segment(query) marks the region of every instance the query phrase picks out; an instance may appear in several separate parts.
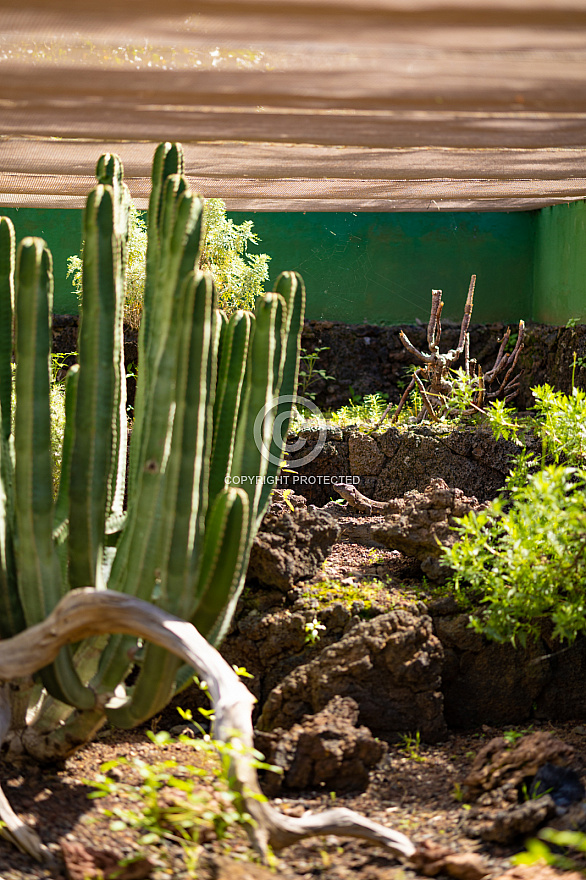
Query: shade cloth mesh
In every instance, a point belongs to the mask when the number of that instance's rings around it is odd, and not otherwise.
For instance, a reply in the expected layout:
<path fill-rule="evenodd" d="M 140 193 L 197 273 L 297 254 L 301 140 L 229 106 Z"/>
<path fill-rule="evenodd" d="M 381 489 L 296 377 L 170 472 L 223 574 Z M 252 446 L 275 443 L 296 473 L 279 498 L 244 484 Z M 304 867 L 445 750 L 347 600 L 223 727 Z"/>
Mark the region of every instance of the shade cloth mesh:
<path fill-rule="evenodd" d="M 0 0 L 0 206 L 82 207 L 100 154 L 108 150 L 120 154 L 129 186 L 139 207 L 146 207 L 153 147 L 161 140 L 180 140 L 185 148 L 187 173 L 193 188 L 208 197 L 221 197 L 233 209 L 320 211 L 526 210 L 586 197 L 586 2 L 582 0 L 293 0 L 170 0 L 156 3 L 150 0 L 5 3 Z"/>

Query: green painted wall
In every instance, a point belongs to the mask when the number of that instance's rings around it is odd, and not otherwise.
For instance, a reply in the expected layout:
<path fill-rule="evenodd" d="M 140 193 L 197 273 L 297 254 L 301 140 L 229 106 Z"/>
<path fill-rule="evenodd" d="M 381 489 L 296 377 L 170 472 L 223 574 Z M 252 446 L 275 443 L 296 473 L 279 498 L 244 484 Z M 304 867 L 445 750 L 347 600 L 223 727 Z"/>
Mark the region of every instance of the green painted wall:
<path fill-rule="evenodd" d="M 272 213 L 254 212 L 247 214 L 234 212 L 230 214 L 237 223 L 248 217 L 254 219 L 254 231 L 262 238 L 258 249 L 271 255 L 271 282 L 282 269 L 295 269 L 302 273 L 308 292 L 307 317 L 358 323 L 397 323 L 428 319 L 432 287 L 444 291 L 444 317 L 460 321 L 471 274 L 477 273 L 474 321 L 517 321 L 530 315 L 533 289 L 533 254 L 536 219 L 535 212 L 493 213 Z"/>
<path fill-rule="evenodd" d="M 460 320 L 471 273 L 478 274 L 474 313 L 475 321 L 530 319 L 532 313 L 534 248 L 538 212 L 488 213 L 315 213 L 231 212 L 235 223 L 250 218 L 261 241 L 257 250 L 271 254 L 271 282 L 284 269 L 298 269 L 304 277 L 308 292 L 308 318 L 354 322 L 391 323 L 427 321 L 432 287 L 444 290 L 445 318 Z M 31 233 L 45 237 L 53 253 L 55 269 L 55 310 L 60 313 L 77 312 L 77 301 L 66 273 L 67 256 L 80 251 L 82 214 L 80 210 L 3 209 L 13 219 L 19 239 Z"/>
<path fill-rule="evenodd" d="M 544 323 L 565 324 L 570 319 L 577 319 L 581 323 L 586 323 L 586 201 L 579 201 L 543 209 L 538 214 L 536 236 L 536 241 L 533 319 Z"/>
<path fill-rule="evenodd" d="M 26 236 L 33 235 L 45 239 L 53 255 L 54 275 L 54 311 L 59 314 L 76 314 L 78 310 L 78 302 L 71 283 L 71 278 L 67 278 L 67 258 L 74 254 L 79 254 L 82 240 L 82 210 L 22 208 L 9 208 L 1 207 L 0 214 L 10 217 L 14 224 L 17 243 Z"/>

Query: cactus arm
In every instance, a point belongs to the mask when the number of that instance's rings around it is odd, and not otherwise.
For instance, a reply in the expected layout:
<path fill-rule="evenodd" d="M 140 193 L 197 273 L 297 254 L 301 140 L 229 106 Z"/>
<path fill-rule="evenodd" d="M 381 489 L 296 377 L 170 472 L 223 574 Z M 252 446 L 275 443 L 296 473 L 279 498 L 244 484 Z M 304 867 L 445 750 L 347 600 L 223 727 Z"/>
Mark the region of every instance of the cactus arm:
<path fill-rule="evenodd" d="M 61 597 L 61 583 L 58 563 L 54 552 L 52 536 L 53 497 L 50 444 L 50 389 L 49 366 L 50 342 L 50 319 L 52 295 L 52 263 L 50 253 L 41 239 L 25 238 L 19 245 L 17 257 L 16 346 L 18 363 L 16 378 L 15 447 L 17 451 L 15 467 L 15 509 L 18 538 L 16 549 L 20 596 L 28 624 L 32 625 L 45 618 Z"/>
<path fill-rule="evenodd" d="M 202 201 L 185 190 L 185 181 L 177 175 L 173 175 L 165 182 L 160 210 L 152 209 L 160 225 L 155 243 L 156 253 L 151 258 L 147 249 L 147 273 L 146 286 L 156 288 L 157 295 L 153 296 L 149 309 L 145 298 L 139 343 L 139 369 L 135 415 L 130 453 L 129 484 L 129 496 L 135 494 L 139 479 L 139 472 L 145 461 L 147 436 L 150 430 L 149 422 L 153 398 L 152 390 L 158 379 L 161 361 L 165 358 L 169 334 L 177 333 L 175 328 L 169 328 L 172 310 L 186 276 L 194 269 L 198 256 L 202 232 Z M 144 321 L 154 331 L 147 336 L 143 330 Z M 149 228 L 152 221 L 149 207 Z M 148 248 L 151 249 L 150 231 Z M 149 281 L 149 273 L 155 277 Z"/>
<path fill-rule="evenodd" d="M 98 182 L 112 187 L 114 198 L 114 226 L 116 234 L 116 244 L 119 254 L 120 294 L 117 298 L 114 331 L 115 406 L 113 424 L 112 463 L 109 493 L 109 512 L 116 515 L 122 515 L 126 481 L 127 445 L 126 379 L 124 362 L 123 320 L 127 258 L 129 212 L 132 204 L 129 189 L 123 182 L 123 166 L 118 156 L 108 153 L 101 156 L 97 164 L 96 175 Z"/>
<path fill-rule="evenodd" d="M 61 597 L 61 572 L 52 537 L 53 505 L 50 444 L 50 380 L 49 376 L 50 322 L 52 299 L 52 258 L 44 242 L 38 239 L 26 238 L 20 244 L 17 257 L 16 338 L 17 355 L 15 433 L 16 460 L 15 465 L 15 509 L 18 538 L 16 542 L 16 560 L 20 601 L 28 624 L 33 624 L 45 618 Z M 63 649 L 51 667 L 42 672 L 44 683 L 60 699 L 76 703 L 85 708 L 94 704 L 96 697 L 81 684 L 71 660 L 70 650 Z"/>
<path fill-rule="evenodd" d="M 285 345 L 283 351 L 283 359 L 279 395 L 282 399 L 276 409 L 275 429 L 271 446 L 272 457 L 267 466 L 267 479 L 262 489 L 258 515 L 263 516 L 272 488 L 272 478 L 278 474 L 279 467 L 275 462 L 282 457 L 291 418 L 292 401 L 289 399 L 296 394 L 298 379 L 299 359 L 306 297 L 304 284 L 300 274 L 293 272 L 284 272 L 279 275 L 275 284 L 275 291 L 284 297 L 287 307 L 287 314 L 284 326 Z"/>
<path fill-rule="evenodd" d="M 174 402 L 168 390 L 175 387 L 177 354 L 184 322 L 184 304 L 181 298 L 188 292 L 177 277 L 180 259 L 175 253 L 169 261 L 174 263 L 175 273 L 169 272 L 172 290 L 160 290 L 158 298 L 166 301 L 168 313 L 159 324 L 158 356 L 151 385 L 145 398 L 144 437 L 132 435 L 131 448 L 137 441 L 142 447 L 139 453 L 140 463 L 134 497 L 130 501 L 126 526 L 120 540 L 111 576 L 110 588 L 119 589 L 134 595 L 150 596 L 153 584 L 154 552 L 160 519 L 159 498 L 162 479 L 168 462 Z M 174 233 L 175 240 L 182 240 L 177 228 L 182 226 L 184 242 L 199 221 L 198 212 L 201 208 L 199 201 L 185 194 L 180 201 Z"/>
<path fill-rule="evenodd" d="M 212 336 L 213 289 L 211 277 L 196 277 L 192 273 L 186 283 L 189 288 L 183 322 L 184 327 L 176 386 L 176 403 L 171 450 L 165 480 L 163 499 L 162 531 L 161 586 L 167 609 L 184 617 L 187 605 L 187 575 L 193 549 L 200 506 L 203 500 L 200 496 L 202 472 L 206 448 L 206 423 L 210 396 L 213 402 L 213 390 L 208 383 L 208 374 Z"/>
<path fill-rule="evenodd" d="M 14 227 L 10 219 L 6 217 L 0 217 L 0 400 L 2 432 L 2 436 L 7 440 L 12 431 L 12 357 L 13 343 L 12 336 L 14 301 L 15 241 Z"/>
<path fill-rule="evenodd" d="M 298 381 L 299 353 L 305 308 L 306 296 L 304 283 L 298 272 L 283 272 L 277 277 L 274 290 L 284 298 L 287 306 L 287 317 L 285 330 L 287 338 L 280 393 L 288 395 L 295 393 Z M 282 438 L 286 437 L 286 427 L 284 423 Z"/>
<path fill-rule="evenodd" d="M 263 482 L 267 469 L 268 460 L 266 452 L 270 447 L 274 417 L 274 379 L 277 348 L 275 330 L 281 326 L 284 304 L 283 298 L 276 294 L 268 294 L 257 301 L 255 328 L 248 354 L 247 371 L 247 390 L 241 408 L 230 477 L 240 479 L 250 498 L 251 518 L 255 520 Z M 258 430 L 255 438 L 255 422 Z"/>
<path fill-rule="evenodd" d="M 26 622 L 19 597 L 16 576 L 13 539 L 14 531 L 13 486 L 13 465 L 8 440 L 0 436 L 0 639 L 9 638 L 26 628 Z"/>
<path fill-rule="evenodd" d="M 184 170 L 184 162 L 182 150 L 180 145 L 166 142 L 158 145 L 153 161 L 151 194 L 149 200 L 147 234 L 147 262 L 143 309 L 143 314 L 141 318 L 141 339 L 144 348 L 152 338 L 150 317 L 152 308 L 152 302 L 155 292 L 155 281 L 160 255 L 160 217 L 162 209 L 164 188 L 167 178 L 172 175 L 182 175 Z"/>
<path fill-rule="evenodd" d="M 155 333 L 151 330 L 153 323 L 151 314 L 157 286 L 159 265 L 161 258 L 161 236 L 160 221 L 165 183 L 169 176 L 182 174 L 184 165 L 183 155 L 180 145 L 165 142 L 159 145 L 155 153 L 151 178 L 152 182 L 148 211 L 147 236 L 146 273 L 140 329 L 138 341 L 138 360 L 141 365 L 136 390 L 133 431 L 133 436 L 137 439 L 131 444 L 128 475 L 128 486 L 129 498 L 134 495 L 140 459 L 141 444 L 139 440 L 143 435 L 143 430 L 145 411 L 145 397 L 151 383 L 154 340 L 158 328 L 155 323 Z"/>
<path fill-rule="evenodd" d="M 250 519 L 250 503 L 247 493 L 241 488 L 231 487 L 223 490 L 215 499 L 206 523 L 206 530 L 198 581 L 194 588 L 193 599 L 194 605 L 190 619 L 197 622 L 197 626 L 208 640 L 210 632 L 226 617 L 223 612 L 229 599 L 234 596 L 240 581 L 241 565 L 246 549 Z"/>
<path fill-rule="evenodd" d="M 17 590 L 13 540 L 14 530 L 13 464 L 10 446 L 12 429 L 12 359 L 13 343 L 12 336 L 14 301 L 15 245 L 14 227 L 9 218 L 0 217 L 0 408 L 2 429 L 0 435 L 0 638 L 8 638 L 25 628 L 26 624 Z"/>
<path fill-rule="evenodd" d="M 114 402 L 116 398 L 116 377 L 114 341 L 118 303 L 122 295 L 114 211 L 114 196 L 112 188 L 99 185 L 89 194 L 84 218 L 85 236 L 83 280 L 84 300 L 79 339 L 79 361 L 80 365 L 73 446 L 71 458 L 69 530 L 69 580 L 71 587 L 88 586 L 102 587 L 100 571 L 112 456 Z"/>
<path fill-rule="evenodd" d="M 177 368 L 177 353 L 184 321 L 184 304 L 182 298 L 187 290 L 179 273 L 186 264 L 193 263 L 201 235 L 201 200 L 184 190 L 177 178 L 169 178 L 166 184 L 161 222 L 166 231 L 159 278 L 161 285 L 157 291 L 157 301 L 160 305 L 157 323 L 156 358 L 151 372 L 152 380 L 143 397 L 142 437 L 134 428 L 131 443 L 131 459 L 134 448 L 136 472 L 135 492 L 130 500 L 126 523 L 119 540 L 108 587 L 150 600 L 155 584 L 155 573 L 160 561 L 161 491 L 169 458 L 172 424 L 175 408 L 174 392 Z M 114 637 L 104 652 L 96 681 L 108 689 L 116 686 L 129 661 L 120 637 Z M 192 259 L 185 261 L 182 248 L 190 248 Z M 139 373 L 139 383 L 145 381 L 142 369 Z"/>
<path fill-rule="evenodd" d="M 243 488 L 239 490 L 249 496 L 246 520 L 239 535 L 238 555 L 233 561 L 230 577 L 222 580 L 214 573 L 213 582 L 207 574 L 206 552 L 211 553 L 207 540 L 214 540 L 212 524 L 208 515 L 204 550 L 204 557 L 194 592 L 196 611 L 191 619 L 213 644 L 217 644 L 223 636 L 233 615 L 243 583 L 256 524 L 256 513 L 266 471 L 267 458 L 253 434 L 258 414 L 266 409 L 268 413 L 261 426 L 262 442 L 268 447 L 273 425 L 273 393 L 277 351 L 276 330 L 280 329 L 284 308 L 283 298 L 275 294 L 267 294 L 256 303 L 254 330 L 248 351 L 245 381 L 241 398 L 233 459 L 229 476 L 232 482 L 238 481 Z"/>
<path fill-rule="evenodd" d="M 61 543 L 68 528 L 69 506 L 69 493 L 71 457 L 73 445 L 74 425 L 79 375 L 79 364 L 75 364 L 68 370 L 65 382 L 65 427 L 62 446 L 60 481 L 55 507 L 53 538 Z"/>
<path fill-rule="evenodd" d="M 224 605 L 213 623 L 203 630 L 211 644 L 218 644 L 223 637 L 233 615 L 244 580 L 254 533 L 264 511 L 282 455 L 282 444 L 277 441 L 277 453 L 272 463 L 267 454 L 275 442 L 274 429 L 283 431 L 283 427 L 275 426 L 275 418 L 279 411 L 275 398 L 280 392 L 283 375 L 294 374 L 297 368 L 298 342 L 289 346 L 289 333 L 298 336 L 303 317 L 303 298 L 291 308 L 289 317 L 285 314 L 286 302 L 279 293 L 267 295 L 257 302 L 255 329 L 248 356 L 247 373 L 248 387 L 240 414 L 231 474 L 245 479 L 244 486 L 249 496 L 250 514 L 241 554 L 234 570 L 231 588 L 224 599 Z M 255 438 L 254 426 L 259 414 L 265 410 L 265 414 Z M 202 624 L 199 611 L 194 619 L 198 627 Z M 285 340 L 285 349 L 279 344 L 281 330 Z M 290 402 L 281 407 L 282 412 L 290 411 Z M 301 291 L 296 284 L 296 293 Z"/>
<path fill-rule="evenodd" d="M 238 311 L 233 313 L 228 323 L 222 325 L 221 336 L 221 346 L 214 416 L 214 432 L 209 484 L 209 494 L 212 499 L 223 489 L 230 474 L 241 396 L 244 383 L 248 350 L 251 337 L 254 317 L 248 312 Z"/>

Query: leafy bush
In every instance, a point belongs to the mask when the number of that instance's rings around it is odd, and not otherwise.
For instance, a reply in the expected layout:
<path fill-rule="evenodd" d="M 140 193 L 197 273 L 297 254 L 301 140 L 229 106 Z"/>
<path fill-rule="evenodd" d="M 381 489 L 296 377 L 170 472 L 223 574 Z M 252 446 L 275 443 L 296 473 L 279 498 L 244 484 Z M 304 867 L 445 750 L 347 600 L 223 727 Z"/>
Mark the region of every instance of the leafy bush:
<path fill-rule="evenodd" d="M 248 244 L 258 244 L 260 238 L 252 231 L 253 222 L 248 220 L 239 225 L 227 218 L 225 203 L 219 199 L 207 199 L 204 204 L 205 237 L 200 260 L 200 268 L 210 272 L 214 278 L 220 306 L 228 315 L 237 309 L 254 309 L 256 298 L 264 293 L 263 282 L 268 279 L 268 264 L 270 257 L 265 254 L 247 254 Z"/>
<path fill-rule="evenodd" d="M 538 422 L 545 453 L 550 455 L 557 461 L 567 458 L 577 462 L 586 460 L 586 392 L 574 387 L 570 395 L 554 391 L 548 384 L 531 389 L 536 402 L 535 408 L 538 414 Z"/>
<path fill-rule="evenodd" d="M 464 517 L 459 528 L 461 540 L 446 550 L 447 561 L 455 570 L 455 588 L 459 599 L 480 601 L 482 609 L 471 617 L 474 627 L 493 639 L 525 642 L 528 633 L 537 633 L 541 619 L 550 618 L 555 625 L 554 636 L 571 640 L 578 632 L 586 629 L 586 501 L 586 471 L 573 467 L 551 465 L 530 475 L 525 486 L 517 488 L 508 509 L 504 498 L 497 498 L 486 511 Z"/>
<path fill-rule="evenodd" d="M 458 597 L 468 603 L 480 604 L 480 609 L 471 618 L 472 625 L 492 639 L 525 642 L 528 634 L 536 634 L 544 617 L 554 622 L 554 637 L 571 640 L 586 628 L 586 506 L 586 394 L 575 387 L 568 396 L 545 385 L 534 389 L 537 429 L 542 441 L 542 467 L 536 471 L 537 463 L 523 449 L 502 493 L 485 511 L 463 517 L 458 528 L 461 540 L 445 551 L 447 563 L 455 570 L 454 587 Z M 495 426 L 502 435 L 509 428 L 513 437 L 515 425 L 497 408 Z"/>
<path fill-rule="evenodd" d="M 209 271 L 213 276 L 217 291 L 219 305 L 228 315 L 238 309 L 253 310 L 257 298 L 264 293 L 264 283 L 268 278 L 268 264 L 270 257 L 265 254 L 247 254 L 248 245 L 260 242 L 258 236 L 252 231 L 253 222 L 248 220 L 239 225 L 227 217 L 225 203 L 219 199 L 207 199 L 204 204 L 205 235 L 199 265 L 202 270 Z M 143 215 L 132 204 L 129 211 L 129 227 L 124 314 L 125 321 L 132 326 L 138 327 L 142 310 L 146 269 L 147 230 Z M 67 277 L 72 276 L 73 285 L 81 304 L 82 296 L 82 255 L 69 256 Z"/>

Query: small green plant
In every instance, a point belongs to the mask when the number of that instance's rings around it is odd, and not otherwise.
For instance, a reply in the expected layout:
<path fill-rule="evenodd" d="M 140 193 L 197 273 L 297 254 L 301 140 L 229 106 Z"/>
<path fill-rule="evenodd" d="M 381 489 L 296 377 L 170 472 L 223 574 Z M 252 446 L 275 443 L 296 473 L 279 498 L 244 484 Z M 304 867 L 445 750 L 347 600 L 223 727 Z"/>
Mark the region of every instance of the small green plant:
<path fill-rule="evenodd" d="M 463 803 L 464 799 L 464 790 L 459 782 L 455 782 L 453 787 L 452 794 L 455 801 L 459 803 Z"/>
<path fill-rule="evenodd" d="M 471 624 L 490 638 L 525 643 L 528 635 L 538 634 L 543 618 L 554 622 L 554 637 L 571 640 L 586 629 L 586 607 L 582 596 L 586 576 L 586 393 L 574 387 L 569 395 L 554 391 L 549 384 L 532 389 L 535 399 L 535 429 L 542 441 L 541 465 L 524 450 L 520 452 L 503 491 L 486 510 L 463 517 L 457 527 L 461 540 L 446 551 L 446 560 L 455 572 L 453 584 L 457 597 L 474 605 Z M 505 409 L 498 403 L 492 408 L 502 432 L 515 432 L 513 419 L 509 424 Z"/>
<path fill-rule="evenodd" d="M 580 323 L 578 318 L 576 317 L 572 317 L 567 320 L 565 327 L 568 328 L 573 328 L 577 326 Z"/>
<path fill-rule="evenodd" d="M 387 405 L 388 395 L 376 392 L 378 393 L 365 395 L 364 398 L 352 399 L 348 404 L 329 414 L 328 421 L 335 425 L 342 427 L 349 425 L 357 425 L 367 428 L 372 428 L 378 423 Z"/>
<path fill-rule="evenodd" d="M 415 762 L 422 763 L 426 761 L 426 757 L 421 754 L 421 746 L 420 733 L 418 730 L 414 736 L 407 734 L 403 735 L 401 738 L 402 745 L 400 751 L 407 757 Z"/>
<path fill-rule="evenodd" d="M 325 370 L 316 366 L 320 355 L 323 351 L 329 350 L 328 345 L 315 348 L 312 352 L 308 352 L 305 348 L 301 348 L 300 353 L 300 360 L 298 378 L 298 396 L 308 398 L 314 401 L 316 394 L 311 387 L 317 380 L 329 381 L 334 380 L 334 377 L 327 374 Z"/>
<path fill-rule="evenodd" d="M 577 463 L 586 462 L 586 392 L 573 386 L 570 395 L 555 391 L 549 384 L 532 388 L 532 393 L 535 399 L 535 409 L 543 446 L 543 455 L 552 457 L 556 463 L 567 459 Z"/>
<path fill-rule="evenodd" d="M 216 741 L 202 731 L 201 740 L 182 736 L 178 740 L 191 746 L 200 756 L 200 762 L 195 764 L 183 764 L 169 758 L 151 765 L 136 756 L 129 758 L 117 758 L 102 765 L 99 777 L 95 780 L 84 780 L 95 790 L 87 796 L 92 799 L 116 795 L 124 804 L 106 808 L 103 813 L 111 819 L 110 830 L 117 831 L 134 828 L 142 832 L 138 842 L 144 845 L 160 844 L 167 840 L 182 844 L 186 858 L 192 865 L 198 856 L 200 836 L 211 831 L 218 840 L 228 842 L 234 839 L 236 830 L 251 823 L 252 819 L 242 808 L 241 796 L 228 772 L 236 746 Z M 176 742 L 166 731 L 155 733 L 146 731 L 152 742 L 162 747 Z M 282 772 L 280 768 L 264 763 L 262 753 L 251 750 L 251 761 L 255 768 Z M 120 770 L 126 776 L 125 781 L 120 781 Z M 211 768 L 211 782 L 203 783 L 202 778 L 210 779 Z M 187 719 L 189 713 L 180 713 Z"/>
<path fill-rule="evenodd" d="M 489 425 L 496 440 L 502 439 L 516 443 L 519 447 L 523 446 L 521 436 L 525 426 L 517 419 L 517 410 L 507 406 L 505 401 L 501 400 L 497 400 L 490 403 L 484 412 L 484 416 Z"/>
<path fill-rule="evenodd" d="M 580 870 L 580 866 L 572 858 L 558 852 L 552 852 L 548 843 L 558 848 L 573 850 L 579 853 L 586 853 L 586 834 L 579 831 L 561 831 L 547 827 L 539 831 L 538 838 L 529 839 L 526 843 L 526 850 L 513 856 L 511 860 L 514 865 L 533 865 L 541 862 L 563 870 Z"/>
<path fill-rule="evenodd" d="M 314 617 L 311 621 L 306 622 L 304 627 L 305 633 L 305 644 L 314 645 L 319 641 L 321 632 L 326 630 L 326 626 L 320 623 L 317 618 Z"/>
<path fill-rule="evenodd" d="M 521 730 L 511 729 L 504 731 L 502 735 L 510 748 L 520 739 L 524 736 L 532 731 L 532 726 Z"/>

